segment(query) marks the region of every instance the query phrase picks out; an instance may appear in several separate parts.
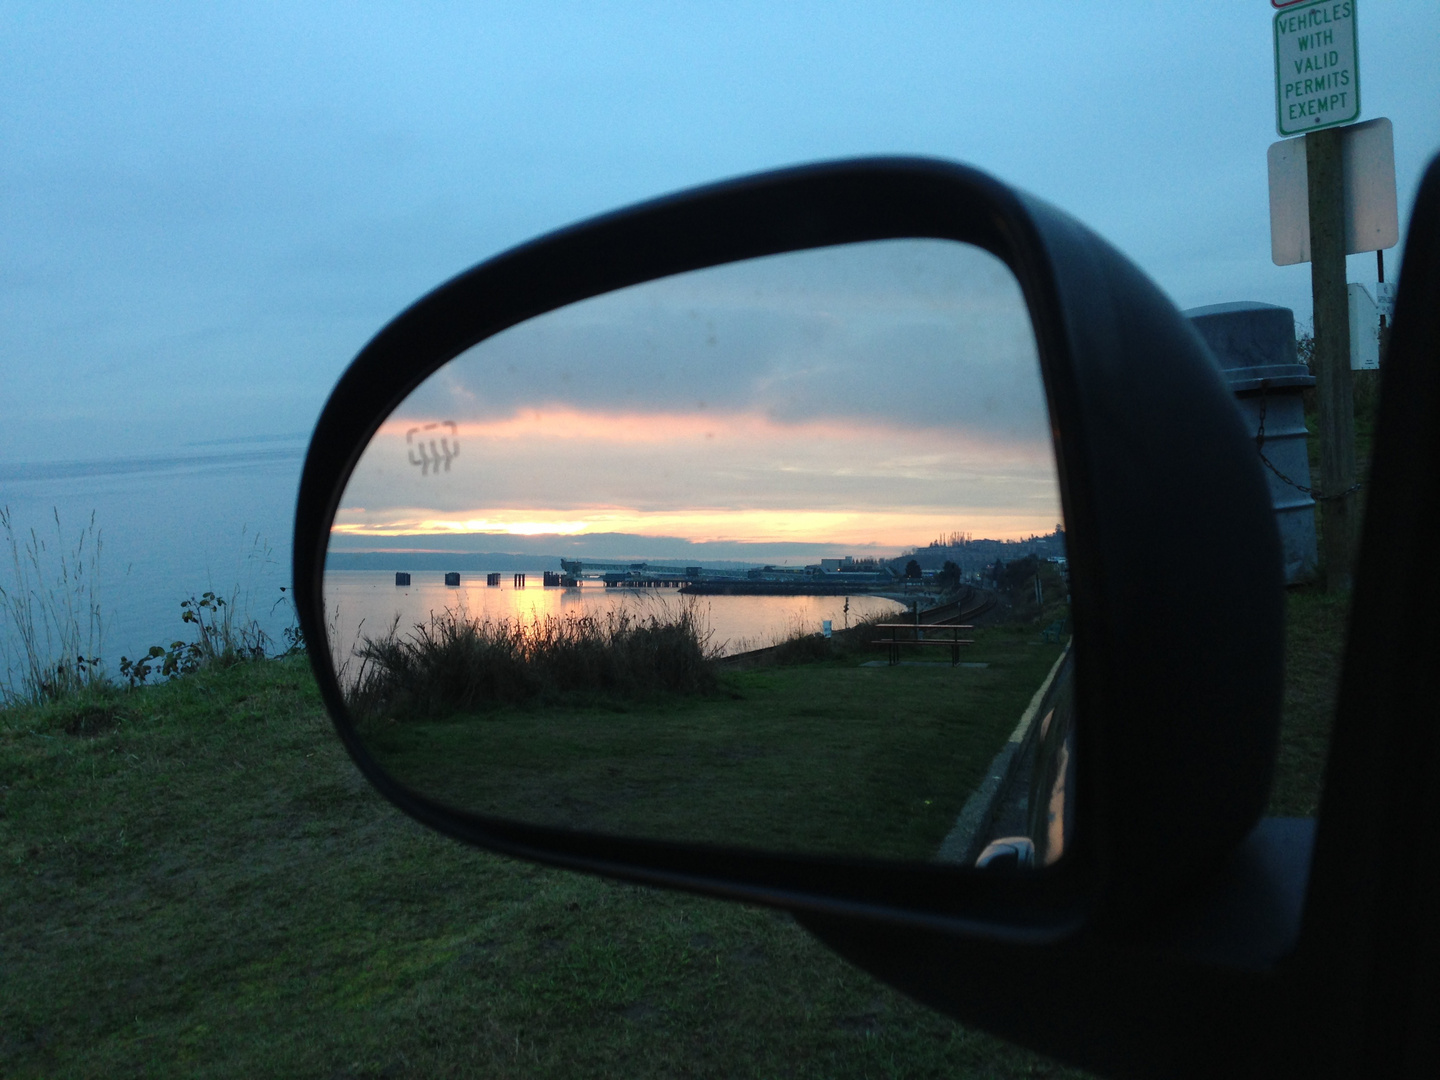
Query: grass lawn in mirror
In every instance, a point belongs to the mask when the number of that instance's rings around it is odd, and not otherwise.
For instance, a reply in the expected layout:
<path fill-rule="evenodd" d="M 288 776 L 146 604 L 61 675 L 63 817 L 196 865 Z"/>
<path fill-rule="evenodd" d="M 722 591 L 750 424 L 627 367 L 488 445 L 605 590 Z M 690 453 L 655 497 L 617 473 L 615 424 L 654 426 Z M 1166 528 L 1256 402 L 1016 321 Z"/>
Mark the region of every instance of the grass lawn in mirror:
<path fill-rule="evenodd" d="M 917 860 L 931 860 L 1061 652 L 1061 645 L 1041 642 L 1034 627 L 992 627 L 969 632 L 975 643 L 962 651 L 962 667 L 930 659 L 889 666 L 881 649 L 846 649 L 838 659 L 721 673 L 714 692 L 688 695 L 611 696 L 460 712 L 436 720 L 377 718 L 363 725 L 367 744 L 383 767 L 418 791 L 457 808 L 529 822 L 648 837 L 770 849 Z"/>

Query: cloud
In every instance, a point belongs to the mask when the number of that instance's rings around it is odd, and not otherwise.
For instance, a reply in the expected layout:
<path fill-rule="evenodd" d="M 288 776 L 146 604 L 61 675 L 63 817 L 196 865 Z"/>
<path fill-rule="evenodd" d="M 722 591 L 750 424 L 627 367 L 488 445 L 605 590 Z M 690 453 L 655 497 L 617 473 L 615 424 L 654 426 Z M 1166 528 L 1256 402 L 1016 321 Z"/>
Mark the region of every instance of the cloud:
<path fill-rule="evenodd" d="M 527 408 L 572 406 L 614 412 L 667 413 L 705 409 L 762 415 L 785 423 L 845 419 L 1030 439 L 1044 436 L 1045 423 L 1033 330 L 1019 286 L 1006 265 L 981 249 L 947 240 L 901 239 L 795 252 L 696 271 L 610 293 L 529 320 L 483 342 L 433 376 L 402 406 L 401 415 L 445 416 L 455 420 L 505 417 Z"/>
<path fill-rule="evenodd" d="M 852 245 L 756 260 L 647 283 L 538 317 L 482 343 L 432 376 L 382 426 L 351 477 L 336 524 L 337 538 L 473 534 L 500 537 L 609 535 L 682 537 L 690 542 L 871 544 L 897 549 L 957 528 L 1002 537 L 1048 530 L 1058 518 L 1058 488 L 1033 335 L 1022 297 L 1007 267 L 979 249 L 946 241 L 908 240 Z"/>

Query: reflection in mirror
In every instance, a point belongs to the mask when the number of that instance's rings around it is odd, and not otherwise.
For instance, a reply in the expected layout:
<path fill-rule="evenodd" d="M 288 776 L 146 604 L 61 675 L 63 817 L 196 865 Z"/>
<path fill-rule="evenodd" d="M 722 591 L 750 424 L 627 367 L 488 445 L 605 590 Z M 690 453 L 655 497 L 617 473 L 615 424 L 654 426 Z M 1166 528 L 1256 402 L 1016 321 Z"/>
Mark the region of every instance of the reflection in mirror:
<path fill-rule="evenodd" d="M 1057 477 L 1033 330 L 1018 284 L 1002 261 L 968 244 L 918 239 L 852 244 L 761 258 L 652 281 L 549 312 L 483 341 L 429 377 L 382 425 L 351 476 L 333 524 L 324 582 L 331 654 L 357 730 L 377 762 L 414 791 L 458 809 L 509 819 L 613 834 L 773 850 L 970 864 L 993 837 L 1034 832 L 1037 864 L 1063 851 L 1065 777 L 1068 602 Z"/>

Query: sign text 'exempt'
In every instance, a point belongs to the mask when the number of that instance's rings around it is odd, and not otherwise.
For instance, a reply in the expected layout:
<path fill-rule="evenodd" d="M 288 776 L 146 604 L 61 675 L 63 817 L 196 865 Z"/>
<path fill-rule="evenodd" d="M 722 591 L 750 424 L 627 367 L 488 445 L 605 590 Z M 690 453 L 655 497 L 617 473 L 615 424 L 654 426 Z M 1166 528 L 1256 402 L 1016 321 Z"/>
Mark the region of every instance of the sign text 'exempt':
<path fill-rule="evenodd" d="M 1355 0 L 1319 0 L 1279 11 L 1274 18 L 1276 80 L 1277 129 L 1283 137 L 1354 121 L 1360 114 L 1360 103 L 1355 8 Z"/>

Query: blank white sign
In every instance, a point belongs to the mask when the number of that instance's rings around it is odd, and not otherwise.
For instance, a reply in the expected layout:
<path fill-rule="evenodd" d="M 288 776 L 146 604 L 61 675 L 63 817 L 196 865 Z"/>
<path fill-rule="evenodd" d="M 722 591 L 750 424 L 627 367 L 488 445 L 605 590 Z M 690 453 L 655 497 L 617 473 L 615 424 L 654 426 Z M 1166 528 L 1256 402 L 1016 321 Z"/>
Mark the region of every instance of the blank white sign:
<path fill-rule="evenodd" d="M 1385 117 L 1341 128 L 1345 250 L 1347 254 L 1384 249 L 1397 245 L 1399 237 L 1392 122 Z M 1281 266 L 1310 261 L 1306 136 L 1275 142 L 1268 149 L 1269 194 L 1273 263 Z"/>

